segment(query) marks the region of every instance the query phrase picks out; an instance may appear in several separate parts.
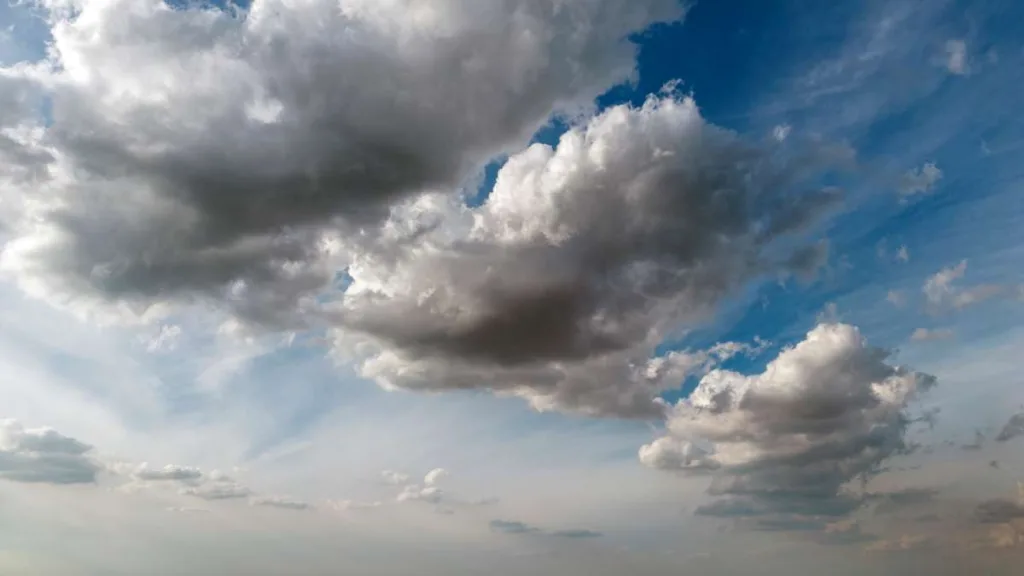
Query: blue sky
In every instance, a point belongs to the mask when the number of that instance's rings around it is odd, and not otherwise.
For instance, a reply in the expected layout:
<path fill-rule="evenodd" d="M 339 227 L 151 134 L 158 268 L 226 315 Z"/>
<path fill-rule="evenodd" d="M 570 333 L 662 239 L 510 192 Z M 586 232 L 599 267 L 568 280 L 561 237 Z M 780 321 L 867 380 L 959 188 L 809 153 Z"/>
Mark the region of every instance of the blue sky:
<path fill-rule="evenodd" d="M 128 574 L 188 553 L 197 573 L 325 573 L 347 554 L 359 554 L 369 574 L 478 574 L 481 566 L 501 566 L 502 574 L 813 573 L 817 563 L 855 574 L 954 569 L 1009 575 L 1020 562 L 1024 503 L 1014 500 L 1024 469 L 1008 420 L 1024 405 L 1016 351 L 1024 341 L 1023 124 L 1016 101 L 1024 76 L 1024 5 L 1012 1 L 696 2 L 683 11 L 674 0 L 598 1 L 555 10 L 555 1 L 522 2 L 253 2 L 231 20 L 198 5 L 137 0 L 82 0 L 66 11 L 59 2 L 0 7 L 0 282 L 0 407 L 0 516 L 18 537 L 0 548 L 0 572 L 15 574 Z M 842 200 L 819 211 L 814 193 L 842 189 Z M 989 522 L 982 503 L 999 500 L 1008 518 Z M 91 481 L 63 485 L 57 471 L 83 472 Z M 843 416 L 811 422 L 825 400 Z M 124 542 L 115 559 L 95 533 Z M 47 535 L 56 531 L 73 544 L 56 551 Z M 726 386 L 737 402 L 720 406 L 716 386 Z M 800 249 L 817 249 L 811 263 L 793 264 Z M 928 493 L 919 503 L 895 504 L 913 490 Z M 932 428 L 914 420 L 938 408 Z"/>

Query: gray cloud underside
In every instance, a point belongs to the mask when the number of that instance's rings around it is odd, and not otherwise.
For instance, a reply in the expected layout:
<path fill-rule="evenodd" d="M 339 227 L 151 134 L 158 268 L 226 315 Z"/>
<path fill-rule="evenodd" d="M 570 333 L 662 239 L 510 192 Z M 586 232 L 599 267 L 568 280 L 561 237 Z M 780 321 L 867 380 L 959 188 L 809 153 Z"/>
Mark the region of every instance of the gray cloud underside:
<path fill-rule="evenodd" d="M 727 517 L 763 517 L 772 522 L 824 522 L 826 518 L 846 515 L 865 503 L 865 498 L 847 489 L 848 485 L 872 477 L 886 460 L 909 450 L 904 435 L 913 419 L 909 414 L 913 401 L 935 384 L 933 377 L 888 364 L 889 352 L 868 345 L 855 327 L 841 324 L 821 324 L 809 333 L 805 340 L 779 354 L 760 375 L 746 376 L 718 369 L 705 376 L 689 399 L 679 402 L 668 419 L 668 435 L 640 449 L 641 461 L 652 467 L 710 474 L 712 481 L 708 492 L 717 499 L 697 509 L 697 514 Z M 890 504 L 913 496 L 909 494 L 888 496 Z"/>
<path fill-rule="evenodd" d="M 60 484 L 81 484 L 94 483 L 101 468 L 90 456 L 91 446 L 47 428 L 27 429 L 15 420 L 0 420 L 0 479 L 16 482 Z"/>

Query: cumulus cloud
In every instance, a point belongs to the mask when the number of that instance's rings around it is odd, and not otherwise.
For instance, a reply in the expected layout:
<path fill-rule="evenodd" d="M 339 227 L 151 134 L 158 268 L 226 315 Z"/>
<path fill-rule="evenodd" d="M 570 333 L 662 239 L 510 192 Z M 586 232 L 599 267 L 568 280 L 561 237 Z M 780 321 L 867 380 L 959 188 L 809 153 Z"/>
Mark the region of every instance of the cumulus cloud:
<path fill-rule="evenodd" d="M 1002 428 L 995 439 L 999 442 L 1006 442 L 1020 436 L 1024 436 L 1024 413 L 1019 413 L 1012 416 L 1011 417 Z"/>
<path fill-rule="evenodd" d="M 1024 503 L 1006 499 L 993 499 L 980 503 L 975 509 L 975 517 L 979 522 L 996 524 L 1001 523 L 1008 523 L 1018 519 L 1024 518 Z"/>
<path fill-rule="evenodd" d="M 669 436 L 665 436 L 657 439 L 649 444 L 642 446 L 639 452 L 639 456 L 641 463 L 652 468 L 664 470 L 712 470 L 718 468 L 718 463 L 713 459 L 708 457 L 708 453 L 688 441 Z"/>
<path fill-rule="evenodd" d="M 570 409 L 585 413 L 651 417 L 662 413 L 656 395 L 677 385 L 705 361 L 683 353 L 655 354 L 658 344 L 708 312 L 725 294 L 755 275 L 772 270 L 805 268 L 800 250 L 786 252 L 774 241 L 804 228 L 841 198 L 833 188 L 806 192 L 797 184 L 848 158 L 848 151 L 822 146 L 804 154 L 784 155 L 704 122 L 693 100 L 668 93 L 650 98 L 642 107 L 615 106 L 564 134 L 556 147 L 537 144 L 507 159 L 486 202 L 477 209 L 422 203 L 407 208 L 414 217 L 437 210 L 448 222 L 386 258 L 357 259 L 349 269 L 352 281 L 334 311 L 345 330 L 334 333 L 340 356 L 361 361 L 361 373 L 389 387 L 432 390 L 483 387 L 525 397 L 538 409 Z"/>
<path fill-rule="evenodd" d="M 910 254 L 909 250 L 906 245 L 902 245 L 898 250 L 896 254 L 896 259 L 904 263 L 909 262 L 910 258 Z"/>
<path fill-rule="evenodd" d="M 890 290 L 887 294 L 886 300 L 893 305 L 897 307 L 902 307 L 906 302 L 906 297 L 904 293 L 900 291 L 896 290 Z"/>
<path fill-rule="evenodd" d="M 337 511 L 342 512 L 353 510 L 372 509 L 382 507 L 384 502 L 376 501 L 365 501 L 343 500 L 331 500 L 327 502 L 327 506 Z"/>
<path fill-rule="evenodd" d="M 284 496 L 261 496 L 250 499 L 250 505 L 295 510 L 304 510 L 309 509 L 313 506 L 310 503 Z"/>
<path fill-rule="evenodd" d="M 0 420 L 0 479 L 17 482 L 60 484 L 79 484 L 94 483 L 101 468 L 90 456 L 91 446 L 49 428 L 26 428 L 16 420 Z"/>
<path fill-rule="evenodd" d="M 922 328 L 918 328 L 911 334 L 911 341 L 921 341 L 944 340 L 953 338 L 954 334 L 951 329 L 940 328 L 934 329 Z"/>
<path fill-rule="evenodd" d="M 927 278 L 922 288 L 928 302 L 933 308 L 949 308 L 960 309 L 990 299 L 1003 293 L 1005 287 L 998 285 L 984 284 L 967 287 L 961 287 L 955 283 L 964 277 L 967 269 L 967 260 L 963 260 L 956 265 L 944 268 Z"/>
<path fill-rule="evenodd" d="M 5 121 L 43 128 L 20 139 L 15 167 L 5 174 L 5 185 L 31 179 L 10 192 L 46 189 L 10 226 L 16 237 L 4 249 L 2 265 L 34 293 L 77 303 L 92 300 L 147 304 L 155 300 L 213 296 L 260 323 L 291 322 L 308 294 L 329 284 L 336 270 L 329 268 L 330 230 L 370 230 L 388 215 L 392 202 L 433 189 L 457 190 L 491 158 L 516 150 L 554 115 L 574 115 L 592 106 L 593 98 L 633 76 L 636 47 L 628 38 L 656 23 L 680 19 L 685 11 L 678 0 L 630 1 L 397 0 L 314 1 L 295 4 L 274 0 L 256 0 L 241 12 L 147 2 L 85 0 L 74 5 L 47 1 L 52 38 L 48 60 L 37 65 L 5 68 L 0 76 L 23 87 Z M 53 105 L 48 118 L 30 115 L 44 98 Z"/>
<path fill-rule="evenodd" d="M 655 460 L 650 454 L 684 455 L 689 442 L 702 442 L 707 448 L 699 454 L 700 470 L 714 469 L 709 492 L 718 499 L 697 509 L 697 513 L 710 516 L 818 519 L 846 515 L 864 501 L 845 488 L 852 482 L 863 481 L 875 474 L 886 460 L 909 449 L 904 436 L 912 419 L 909 413 L 913 401 L 935 384 L 934 377 L 887 363 L 891 352 L 868 345 L 855 326 L 828 322 L 812 329 L 803 341 L 781 352 L 761 373 L 749 376 L 717 369 L 704 376 L 690 397 L 679 402 L 669 414 L 666 438 L 641 448 L 641 460 L 655 467 L 679 469 L 680 458 Z"/>
<path fill-rule="evenodd" d="M 181 489 L 181 494 L 195 497 L 207 500 L 224 500 L 246 498 L 252 495 L 252 491 L 248 487 L 229 479 L 219 479 L 194 486 Z"/>
<path fill-rule="evenodd" d="M 879 540 L 866 545 L 865 550 L 872 552 L 903 552 L 920 549 L 933 546 L 937 544 L 934 538 L 927 535 L 912 535 L 906 534 L 893 539 Z"/>
<path fill-rule="evenodd" d="M 910 170 L 905 173 L 902 178 L 898 189 L 901 196 L 909 196 L 931 192 L 943 175 L 942 171 L 933 163 L 926 163 L 919 168 Z"/>

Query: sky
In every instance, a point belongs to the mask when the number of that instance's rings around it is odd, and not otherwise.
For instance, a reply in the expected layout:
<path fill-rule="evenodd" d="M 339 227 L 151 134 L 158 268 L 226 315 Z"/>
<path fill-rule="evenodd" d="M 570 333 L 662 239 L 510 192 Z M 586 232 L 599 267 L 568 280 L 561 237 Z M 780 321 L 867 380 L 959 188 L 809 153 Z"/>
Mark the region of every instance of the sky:
<path fill-rule="evenodd" d="M 1024 5 L 1010 0 L 780 1 L 577 0 L 257 0 L 247 3 L 135 0 L 30 0 L 0 4 L 0 571 L 12 575 L 338 574 L 653 575 L 1016 573 L 1024 559 L 1024 392 L 1018 351 L 1024 346 L 1024 124 L 1016 105 L 1024 77 Z"/>

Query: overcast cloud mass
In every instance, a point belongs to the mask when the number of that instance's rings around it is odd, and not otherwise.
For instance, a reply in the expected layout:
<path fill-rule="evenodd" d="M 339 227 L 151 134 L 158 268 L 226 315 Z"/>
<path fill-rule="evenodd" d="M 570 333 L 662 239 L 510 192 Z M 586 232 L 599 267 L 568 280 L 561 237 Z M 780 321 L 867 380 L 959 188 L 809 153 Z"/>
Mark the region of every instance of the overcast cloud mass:
<path fill-rule="evenodd" d="M 242 3 L 145 0 L 34 0 L 0 7 L 0 415 L 0 574 L 332 574 L 346 564 L 370 574 L 908 574 L 1015 574 L 1024 558 L 1024 390 L 1019 374 L 1024 315 L 1020 189 L 1024 125 L 1015 111 L 1024 74 L 1024 9 L 1008 1 L 956 0 L 831 3 L 650 0 L 260 0 Z"/>

